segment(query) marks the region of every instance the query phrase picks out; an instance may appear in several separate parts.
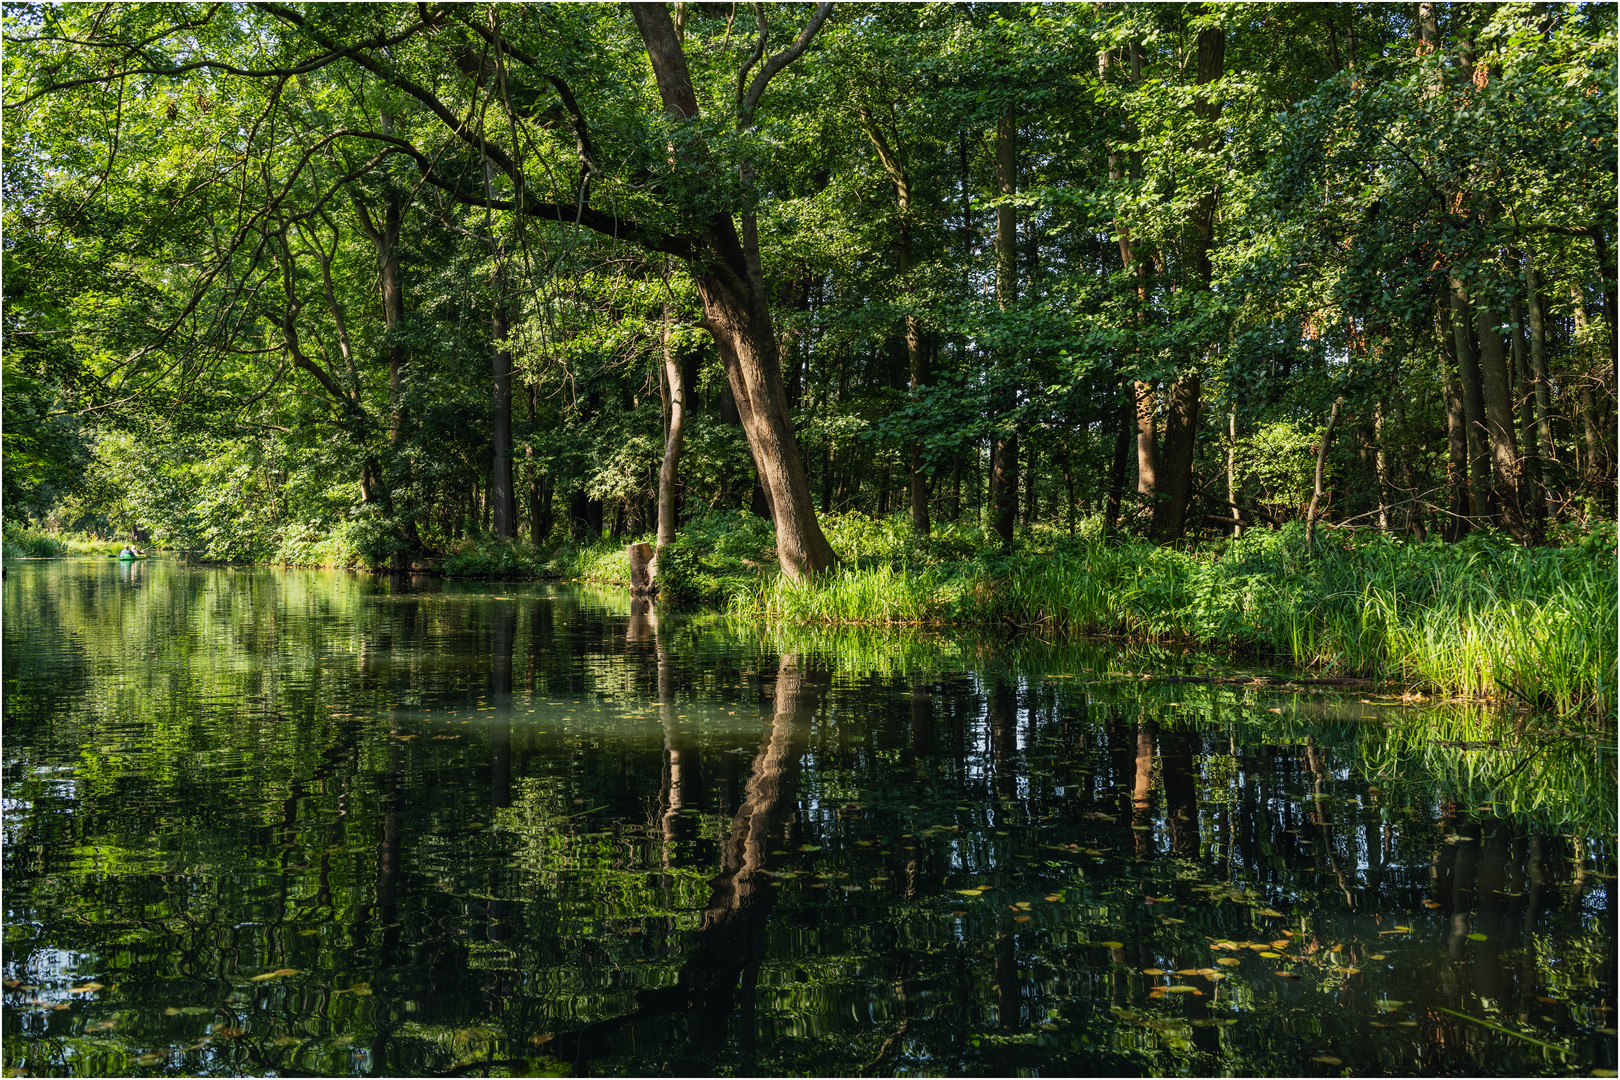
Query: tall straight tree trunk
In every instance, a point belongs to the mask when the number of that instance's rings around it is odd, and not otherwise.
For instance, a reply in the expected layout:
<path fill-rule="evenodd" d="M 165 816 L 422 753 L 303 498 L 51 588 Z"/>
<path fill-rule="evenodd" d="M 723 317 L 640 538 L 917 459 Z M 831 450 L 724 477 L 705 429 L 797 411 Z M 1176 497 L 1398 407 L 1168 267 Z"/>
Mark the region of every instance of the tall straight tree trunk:
<path fill-rule="evenodd" d="M 683 364 L 671 341 L 671 326 L 673 315 L 670 305 L 666 304 L 663 313 L 663 376 L 668 389 L 669 404 L 665 451 L 658 475 L 656 544 L 655 559 L 661 559 L 664 549 L 674 542 L 677 531 L 676 488 L 686 420 L 686 393 Z"/>
<path fill-rule="evenodd" d="M 1129 449 L 1135 411 L 1130 403 L 1126 402 L 1119 409 L 1104 510 L 1104 531 L 1112 534 L 1118 527 L 1121 510 Z"/>
<path fill-rule="evenodd" d="M 885 169 L 895 187 L 899 221 L 894 253 L 896 272 L 900 279 L 902 292 L 909 301 L 914 291 L 910 276 L 913 260 L 913 246 L 911 212 L 912 196 L 911 180 L 898 146 L 891 146 L 869 112 L 864 108 L 859 110 L 859 115 Z M 925 536 L 930 532 L 927 477 L 923 470 L 921 445 L 913 440 L 908 446 L 910 504 L 913 530 L 916 535 Z M 920 320 L 909 310 L 902 321 L 908 362 L 910 388 L 914 392 L 929 383 L 929 363 L 923 340 Z"/>
<path fill-rule="evenodd" d="M 1513 406 L 1505 343 L 1499 327 L 1501 321 L 1497 314 L 1481 307 L 1478 311 L 1479 364 L 1483 402 L 1485 407 L 1487 437 L 1494 469 L 1494 490 L 1501 514 L 1502 525 L 1519 543 L 1529 543 L 1530 537 L 1520 506 L 1521 471 L 1514 432 Z"/>
<path fill-rule="evenodd" d="M 997 208 L 997 262 L 996 285 L 998 303 L 1003 311 L 1009 309 L 1017 300 L 1017 263 L 1016 208 L 1010 200 L 1017 190 L 1017 128 L 1015 113 L 1009 108 L 998 120 L 996 136 L 996 174 L 998 193 L 1004 201 Z M 1018 442 L 1016 431 L 998 435 L 995 445 L 991 487 L 992 527 L 1004 543 L 1011 543 L 1017 516 L 1018 488 Z M 1004 408 L 1003 423 L 1011 423 L 1011 414 L 1016 403 L 1014 390 L 1008 385 L 1001 392 Z M 1008 358 L 1002 358 L 1005 369 Z M 1004 377 L 1010 378 L 1010 372 L 1004 372 Z"/>
<path fill-rule="evenodd" d="M 1540 453 L 1534 407 L 1534 381 L 1521 300 L 1515 298 L 1511 305 L 1512 341 L 1516 383 L 1514 390 L 1517 406 L 1517 421 L 1523 443 L 1522 474 L 1520 505 L 1527 518 L 1533 539 L 1540 542 L 1545 505 L 1542 495 L 1543 485 Z"/>
<path fill-rule="evenodd" d="M 1201 396 L 1201 372 L 1197 367 L 1173 381 L 1167 390 L 1164 440 L 1160 456 L 1151 531 L 1161 542 L 1183 537 L 1190 494 Z M 1187 289 L 1208 292 L 1212 282 L 1211 252 L 1213 247 L 1217 200 L 1215 190 L 1201 192 L 1194 202 L 1185 240 Z M 1202 87 L 1220 79 L 1224 70 L 1225 35 L 1218 27 L 1198 31 L 1196 83 Z M 1194 99 L 1194 113 L 1201 121 L 1212 123 L 1219 118 L 1222 106 L 1218 97 L 1201 95 Z M 1197 141 L 1197 150 L 1207 153 L 1212 145 L 1212 136 L 1204 133 Z"/>
<path fill-rule="evenodd" d="M 1474 343 L 1473 311 L 1461 282 L 1453 275 L 1449 280 L 1451 322 L 1461 395 L 1465 414 L 1468 445 L 1470 512 L 1475 522 L 1483 524 L 1489 522 L 1488 494 L 1490 483 L 1490 465 L 1486 449 L 1485 410 L 1478 358 Z"/>
<path fill-rule="evenodd" d="M 512 357 L 506 346 L 508 338 L 508 313 L 502 272 L 497 268 L 494 284 L 494 313 L 492 319 L 494 345 L 492 363 L 492 481 L 491 492 L 493 527 L 496 537 L 509 540 L 516 536 L 516 512 L 512 444 Z"/>
<path fill-rule="evenodd" d="M 1155 413 L 1155 390 L 1151 383 L 1138 381 L 1133 384 L 1135 400 L 1134 409 L 1136 424 L 1138 469 L 1137 482 L 1137 494 L 1150 499 L 1156 493 L 1158 466 L 1157 433 Z"/>
<path fill-rule="evenodd" d="M 1386 444 L 1387 430 L 1386 406 L 1381 398 L 1375 405 L 1374 428 L 1374 458 L 1378 500 L 1378 525 L 1381 531 L 1390 531 L 1392 523 L 1389 507 L 1392 484 L 1390 460 Z"/>
<path fill-rule="evenodd" d="M 1468 446 L 1466 416 L 1460 388 L 1455 377 L 1448 373 L 1443 388 L 1447 418 L 1447 440 L 1448 452 L 1446 473 L 1448 498 L 1448 516 L 1441 531 L 1447 540 L 1457 540 L 1466 532 L 1469 519 L 1468 474 Z"/>
<path fill-rule="evenodd" d="M 516 511 L 512 443 L 512 410 L 511 406 L 512 356 L 507 348 L 509 315 L 504 268 L 505 253 L 489 225 L 490 218 L 486 213 L 486 229 L 494 263 L 494 271 L 491 282 L 492 310 L 492 383 L 491 416 L 492 443 L 490 500 L 493 531 L 498 538 L 511 541 L 516 535 Z M 486 199 L 494 199 L 494 164 L 486 158 L 483 164 Z"/>
<path fill-rule="evenodd" d="M 1228 442 L 1226 466 L 1227 498 L 1234 520 L 1233 534 L 1234 538 L 1243 536 L 1244 529 L 1242 514 L 1238 507 L 1237 499 L 1238 491 L 1235 463 L 1237 438 L 1237 420 L 1236 407 L 1234 406 L 1228 411 Z"/>
<path fill-rule="evenodd" d="M 1528 307 L 1530 357 L 1534 383 L 1534 408 L 1537 431 L 1537 446 L 1542 457 L 1543 475 L 1547 464 L 1557 461 L 1557 452 L 1551 425 L 1551 393 L 1546 361 L 1545 300 L 1541 293 L 1539 276 L 1532 263 L 1527 263 L 1526 276 Z M 1556 505 L 1549 485 L 1547 492 L 1547 508 L 1554 509 Z"/>

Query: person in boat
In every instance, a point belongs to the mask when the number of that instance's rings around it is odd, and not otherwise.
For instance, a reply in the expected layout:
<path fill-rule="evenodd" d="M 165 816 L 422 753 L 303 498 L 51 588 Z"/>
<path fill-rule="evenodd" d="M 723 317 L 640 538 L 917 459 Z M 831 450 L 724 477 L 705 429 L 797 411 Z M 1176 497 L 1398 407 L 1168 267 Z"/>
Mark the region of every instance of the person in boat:
<path fill-rule="evenodd" d="M 118 554 L 117 558 L 129 558 L 140 557 L 143 553 L 134 548 L 132 544 L 126 544 L 124 548 Z"/>

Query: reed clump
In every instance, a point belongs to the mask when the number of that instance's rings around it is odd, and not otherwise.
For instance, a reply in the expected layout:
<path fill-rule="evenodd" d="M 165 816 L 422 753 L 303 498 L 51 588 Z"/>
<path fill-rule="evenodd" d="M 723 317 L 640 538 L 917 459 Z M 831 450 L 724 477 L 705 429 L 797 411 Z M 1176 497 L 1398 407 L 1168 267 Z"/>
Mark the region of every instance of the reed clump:
<path fill-rule="evenodd" d="M 796 581 L 771 573 L 732 597 L 732 614 L 792 622 L 921 625 L 953 623 L 1009 624 L 1051 635 L 1107 634 L 1143 640 L 1219 645 L 1273 657 L 1324 673 L 1403 681 L 1412 687 L 1468 698 L 1515 698 L 1537 709 L 1562 713 L 1613 712 L 1617 654 L 1615 545 L 1612 530 L 1564 547 L 1524 548 L 1491 533 L 1452 542 L 1407 543 L 1382 536 L 1334 537 L 1307 548 L 1301 528 L 1285 528 L 1188 551 L 1132 539 L 1092 537 L 1045 546 L 983 552 L 970 559 L 866 558 L 815 579 Z"/>

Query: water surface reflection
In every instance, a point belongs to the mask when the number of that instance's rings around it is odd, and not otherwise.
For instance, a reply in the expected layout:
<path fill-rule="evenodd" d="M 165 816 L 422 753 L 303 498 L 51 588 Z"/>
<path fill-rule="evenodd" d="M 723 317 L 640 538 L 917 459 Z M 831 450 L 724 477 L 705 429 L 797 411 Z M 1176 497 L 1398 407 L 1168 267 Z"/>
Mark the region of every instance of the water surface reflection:
<path fill-rule="evenodd" d="M 665 616 L 611 592 L 364 578 L 326 572 L 203 569 L 159 559 L 129 567 L 88 560 L 12 565 L 4 596 L 5 1065 L 41 1075 L 587 1073 L 618 1074 L 1550 1074 L 1614 1068 L 1613 759 L 1579 732 L 1531 721 L 1524 739 L 1490 716 L 1418 711 L 1375 696 L 1308 694 L 1242 681 L 1218 658 L 1116 647 L 752 632 L 711 618 Z"/>

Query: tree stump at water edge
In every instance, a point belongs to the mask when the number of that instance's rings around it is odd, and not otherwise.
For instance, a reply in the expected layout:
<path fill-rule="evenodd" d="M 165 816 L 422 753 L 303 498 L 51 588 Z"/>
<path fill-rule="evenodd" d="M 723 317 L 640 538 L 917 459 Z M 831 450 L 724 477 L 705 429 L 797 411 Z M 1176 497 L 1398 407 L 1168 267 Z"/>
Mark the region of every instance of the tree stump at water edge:
<path fill-rule="evenodd" d="M 630 566 L 630 586 L 633 594 L 644 595 L 654 592 L 656 588 L 653 576 L 653 564 L 655 549 L 651 544 L 644 542 L 628 545 L 626 550 Z"/>

